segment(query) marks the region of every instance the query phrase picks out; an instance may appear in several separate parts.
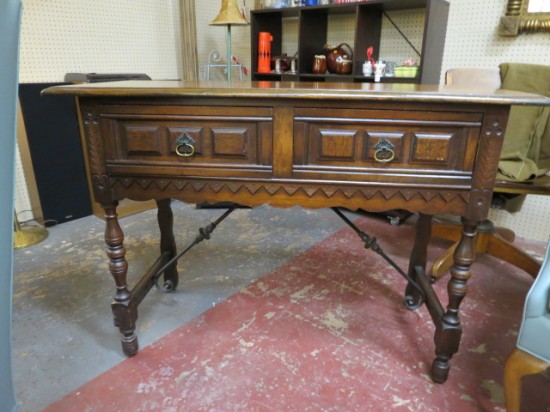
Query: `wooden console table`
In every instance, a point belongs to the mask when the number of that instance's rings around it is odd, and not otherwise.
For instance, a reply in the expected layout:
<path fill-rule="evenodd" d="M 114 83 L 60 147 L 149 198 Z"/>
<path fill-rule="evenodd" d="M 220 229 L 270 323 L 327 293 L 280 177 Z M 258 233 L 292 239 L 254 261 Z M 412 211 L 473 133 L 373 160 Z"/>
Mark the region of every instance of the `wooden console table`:
<path fill-rule="evenodd" d="M 116 292 L 112 306 L 115 324 L 121 330 L 123 352 L 131 357 L 139 351 L 135 332 L 138 305 L 153 285 L 153 276 L 177 254 L 173 233 L 170 200 L 174 198 L 189 202 L 230 202 L 252 206 L 267 204 L 277 207 L 301 206 L 311 208 L 342 207 L 379 212 L 398 208 L 419 213 L 415 243 L 411 253 L 408 276 L 421 286 L 423 293 L 408 285 L 405 293 L 410 309 L 425 303 L 435 325 L 435 357 L 430 374 L 436 383 L 447 380 L 452 355 L 458 351 L 462 329 L 459 318 L 459 306 L 466 293 L 466 286 L 475 256 L 473 242 L 477 225 L 487 217 L 504 133 L 511 105 L 550 105 L 550 100 L 541 96 L 513 92 L 404 84 L 314 83 L 198 83 L 131 81 L 55 87 L 45 90 L 45 94 L 69 94 L 77 97 L 81 122 L 85 135 L 95 199 L 104 207 L 106 218 L 105 241 Z M 161 256 L 133 288 L 128 287 L 123 233 L 117 219 L 117 202 L 125 198 L 157 201 Z M 442 306 L 425 272 L 432 215 L 445 213 L 461 216 L 464 227 L 462 239 L 456 250 L 448 286 L 449 302 L 446 308 Z M 164 280 L 175 288 L 179 280 L 175 262 L 163 272 Z"/>

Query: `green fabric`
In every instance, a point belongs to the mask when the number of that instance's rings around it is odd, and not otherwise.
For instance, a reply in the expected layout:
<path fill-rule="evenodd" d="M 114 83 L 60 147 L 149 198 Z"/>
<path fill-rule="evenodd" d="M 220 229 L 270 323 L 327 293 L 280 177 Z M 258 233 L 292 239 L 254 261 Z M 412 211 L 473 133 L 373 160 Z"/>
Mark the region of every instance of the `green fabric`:
<path fill-rule="evenodd" d="M 550 170 L 550 107 L 528 106 L 513 106 L 511 110 L 499 164 L 499 178 L 516 181 L 526 181 L 545 174 Z M 502 84 L 501 88 L 511 90 L 540 94 L 550 97 L 550 66 L 514 63 L 504 63 L 499 66 L 501 75 Z"/>

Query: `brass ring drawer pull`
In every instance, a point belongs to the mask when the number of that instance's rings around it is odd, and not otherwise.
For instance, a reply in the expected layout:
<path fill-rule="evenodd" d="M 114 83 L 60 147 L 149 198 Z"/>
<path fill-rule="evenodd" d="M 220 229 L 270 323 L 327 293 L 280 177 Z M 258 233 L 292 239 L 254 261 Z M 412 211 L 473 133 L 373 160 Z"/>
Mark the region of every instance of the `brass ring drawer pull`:
<path fill-rule="evenodd" d="M 375 150 L 374 155 L 374 160 L 380 163 L 386 163 L 390 162 L 395 159 L 394 145 L 389 141 L 385 139 L 381 139 L 374 147 Z"/>
<path fill-rule="evenodd" d="M 389 149 L 380 149 L 375 151 L 374 155 L 374 159 L 378 162 L 382 163 L 386 163 L 390 162 L 395 158 L 395 154 L 393 150 Z M 388 155 L 389 152 L 389 157 Z"/>
<path fill-rule="evenodd" d="M 193 145 L 186 143 L 178 145 L 177 145 L 175 149 L 177 155 L 183 157 L 190 157 L 194 155 L 195 151 L 195 149 Z"/>
<path fill-rule="evenodd" d="M 175 150 L 176 154 L 181 157 L 192 157 L 195 153 L 195 145 L 196 143 L 192 137 L 188 133 L 184 132 L 176 141 L 176 145 Z"/>

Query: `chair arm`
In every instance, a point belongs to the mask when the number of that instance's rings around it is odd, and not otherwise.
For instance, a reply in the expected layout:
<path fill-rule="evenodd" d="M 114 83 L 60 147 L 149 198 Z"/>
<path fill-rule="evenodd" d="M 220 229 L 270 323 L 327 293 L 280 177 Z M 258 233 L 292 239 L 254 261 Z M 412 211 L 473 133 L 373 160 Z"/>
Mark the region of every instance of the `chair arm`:
<path fill-rule="evenodd" d="M 537 195 L 550 195 L 550 175 L 544 175 L 534 179 L 531 181 L 521 182 L 502 180 L 498 180 L 495 182 L 494 191 L 496 193 L 502 193 L 524 195 L 530 194 Z"/>

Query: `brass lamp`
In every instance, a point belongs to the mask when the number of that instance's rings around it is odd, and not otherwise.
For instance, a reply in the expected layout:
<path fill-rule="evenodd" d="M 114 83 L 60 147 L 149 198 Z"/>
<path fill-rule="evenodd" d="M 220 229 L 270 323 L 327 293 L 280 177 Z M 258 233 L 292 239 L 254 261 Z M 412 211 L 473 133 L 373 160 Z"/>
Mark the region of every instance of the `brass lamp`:
<path fill-rule="evenodd" d="M 16 215 L 14 212 L 14 235 L 13 237 L 14 249 L 18 249 L 37 244 L 47 238 L 48 234 L 47 230 L 43 226 L 21 227 Z"/>
<path fill-rule="evenodd" d="M 223 25 L 227 26 L 227 49 L 226 53 L 227 67 L 227 79 L 229 83 L 231 80 L 231 63 L 232 59 L 231 44 L 231 25 L 249 25 L 245 18 L 241 14 L 237 5 L 236 0 L 222 0 L 222 4 L 219 12 L 217 16 L 209 25 Z"/>

